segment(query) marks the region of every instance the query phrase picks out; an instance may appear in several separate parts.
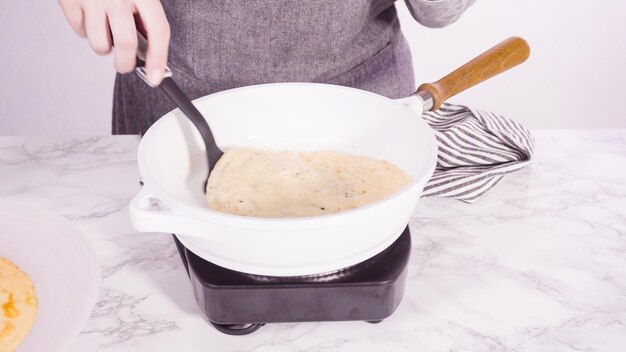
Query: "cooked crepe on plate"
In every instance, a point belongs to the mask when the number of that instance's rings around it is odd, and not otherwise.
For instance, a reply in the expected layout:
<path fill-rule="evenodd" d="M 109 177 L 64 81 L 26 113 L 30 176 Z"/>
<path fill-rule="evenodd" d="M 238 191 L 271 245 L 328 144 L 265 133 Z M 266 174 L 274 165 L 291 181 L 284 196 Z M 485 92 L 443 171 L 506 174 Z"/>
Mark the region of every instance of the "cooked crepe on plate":
<path fill-rule="evenodd" d="M 25 337 L 32 326 L 36 315 L 38 304 L 33 285 L 27 274 L 21 271 L 17 266 L 7 259 L 0 257 L 0 352 L 7 352 L 15 350 Z"/>

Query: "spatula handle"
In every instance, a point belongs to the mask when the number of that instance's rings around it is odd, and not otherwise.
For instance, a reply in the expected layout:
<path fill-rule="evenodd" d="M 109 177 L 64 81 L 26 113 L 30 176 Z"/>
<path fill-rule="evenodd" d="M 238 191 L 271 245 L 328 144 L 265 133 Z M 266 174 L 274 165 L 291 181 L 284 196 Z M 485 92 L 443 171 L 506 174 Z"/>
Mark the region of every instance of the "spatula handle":
<path fill-rule="evenodd" d="M 444 101 L 453 96 L 488 79 L 522 63 L 529 57 L 530 49 L 526 41 L 519 37 L 510 37 L 493 47 L 436 82 L 430 83 L 425 83 L 419 86 L 416 94 L 424 98 L 430 95 L 432 98 L 432 104 L 431 111 L 438 109 Z"/>

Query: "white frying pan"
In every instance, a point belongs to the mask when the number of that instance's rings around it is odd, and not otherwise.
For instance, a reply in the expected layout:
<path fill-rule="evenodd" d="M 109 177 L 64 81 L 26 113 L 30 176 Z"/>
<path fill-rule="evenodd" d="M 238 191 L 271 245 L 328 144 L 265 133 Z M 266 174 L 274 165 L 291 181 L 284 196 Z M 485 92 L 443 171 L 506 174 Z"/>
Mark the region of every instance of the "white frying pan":
<path fill-rule="evenodd" d="M 416 206 L 424 186 L 433 173 L 437 158 L 437 145 L 432 131 L 420 117 L 423 112 L 438 108 L 445 99 L 510 68 L 524 61 L 529 56 L 529 48 L 522 38 L 509 38 L 436 83 L 422 85 L 414 95 L 403 99 L 395 100 L 357 89 L 323 84 L 301 83 L 282 83 L 251 86 L 221 92 L 197 99 L 194 103 L 210 124 L 219 147 L 225 151 L 233 147 L 304 151 L 333 150 L 390 161 L 403 169 L 413 177 L 412 183 L 391 196 L 370 205 L 335 214 L 304 218 L 273 219 L 236 216 L 209 210 L 201 190 L 207 168 L 204 146 L 199 134 L 177 108 L 161 118 L 145 134 L 139 146 L 138 159 L 139 170 L 144 186 L 131 202 L 130 213 L 133 226 L 140 232 L 159 232 L 174 233 L 187 248 L 199 256 L 225 268 L 253 274 L 277 276 L 293 276 L 323 273 L 341 269 L 368 259 L 388 247 L 403 231 Z"/>

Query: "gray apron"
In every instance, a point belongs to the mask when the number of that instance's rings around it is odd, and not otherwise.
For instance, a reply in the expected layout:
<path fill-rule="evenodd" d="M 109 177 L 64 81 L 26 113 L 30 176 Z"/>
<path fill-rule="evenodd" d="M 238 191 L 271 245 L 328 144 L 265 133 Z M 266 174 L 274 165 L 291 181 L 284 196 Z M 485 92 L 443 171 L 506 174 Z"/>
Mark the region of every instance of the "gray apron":
<path fill-rule="evenodd" d="M 164 0 L 163 5 L 172 30 L 168 63 L 178 84 L 193 99 L 223 90 L 249 85 L 274 82 L 320 82 L 353 87 L 377 93 L 392 98 L 407 96 L 415 90 L 414 78 L 409 49 L 401 32 L 393 0 L 319 0 L 315 1 L 251 0 L 212 1 L 207 0 Z M 143 134 L 157 119 L 175 107 L 159 89 L 150 88 L 134 74 L 118 75 L 114 84 L 113 134 Z M 427 18 L 418 8 L 412 8 L 412 13 Z M 448 0 L 448 3 L 464 3 L 468 0 Z M 429 4 L 421 0 L 417 0 L 421 4 Z"/>

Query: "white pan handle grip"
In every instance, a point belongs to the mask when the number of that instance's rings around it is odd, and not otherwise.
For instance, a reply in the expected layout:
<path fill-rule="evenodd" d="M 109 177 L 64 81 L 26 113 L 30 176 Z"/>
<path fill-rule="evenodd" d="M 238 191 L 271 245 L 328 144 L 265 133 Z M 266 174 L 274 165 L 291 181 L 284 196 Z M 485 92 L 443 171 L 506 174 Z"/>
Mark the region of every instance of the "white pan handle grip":
<path fill-rule="evenodd" d="M 168 207 L 160 200 L 149 193 L 144 186 L 136 196 L 131 201 L 129 207 L 131 224 L 136 231 L 143 232 L 156 232 L 167 233 L 191 236 L 213 241 L 218 241 L 217 231 L 209 223 L 198 220 L 191 216 L 183 216 Z M 156 202 L 162 206 L 158 209 L 152 205 Z"/>
<path fill-rule="evenodd" d="M 418 96 L 414 94 L 407 97 L 397 99 L 393 99 L 394 101 L 399 103 L 405 106 L 420 116 L 424 113 L 427 109 L 424 108 L 424 101 Z"/>

